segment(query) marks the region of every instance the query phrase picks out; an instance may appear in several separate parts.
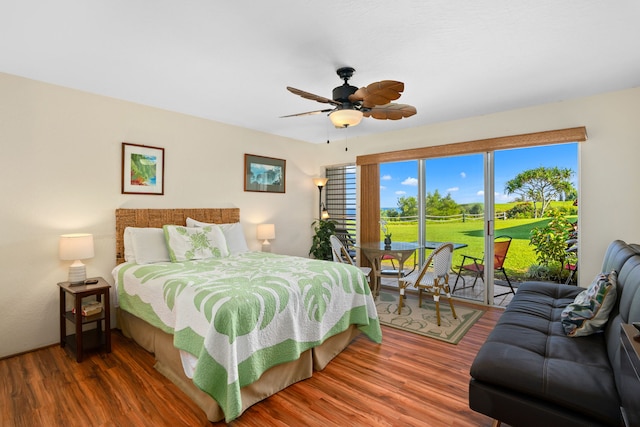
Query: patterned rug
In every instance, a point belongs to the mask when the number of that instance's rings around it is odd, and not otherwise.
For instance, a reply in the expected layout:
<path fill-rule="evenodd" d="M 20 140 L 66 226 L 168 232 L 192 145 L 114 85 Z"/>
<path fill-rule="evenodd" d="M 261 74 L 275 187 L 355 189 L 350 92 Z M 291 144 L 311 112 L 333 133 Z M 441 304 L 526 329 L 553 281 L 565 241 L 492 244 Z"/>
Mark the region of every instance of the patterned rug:
<path fill-rule="evenodd" d="M 423 296 L 423 303 L 421 308 L 418 307 L 418 296 L 413 294 L 405 296 L 401 315 L 397 315 L 398 299 L 398 291 L 381 290 L 379 296 L 376 300 L 376 305 L 381 324 L 444 341 L 453 344 L 457 344 L 478 319 L 483 315 L 484 311 L 457 304 L 454 299 L 454 307 L 458 318 L 454 319 L 446 298 L 441 298 L 440 304 L 441 326 L 437 326 L 437 321 L 435 305 L 431 296 Z"/>

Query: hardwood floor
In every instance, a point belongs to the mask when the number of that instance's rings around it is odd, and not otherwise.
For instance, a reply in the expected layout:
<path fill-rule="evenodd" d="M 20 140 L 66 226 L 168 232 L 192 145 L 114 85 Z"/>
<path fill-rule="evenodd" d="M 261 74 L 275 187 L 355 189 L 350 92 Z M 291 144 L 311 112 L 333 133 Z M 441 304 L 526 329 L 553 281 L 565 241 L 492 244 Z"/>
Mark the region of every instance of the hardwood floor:
<path fill-rule="evenodd" d="M 229 424 L 234 427 L 267 426 L 490 426 L 492 420 L 469 409 L 467 398 L 470 365 L 476 353 L 497 321 L 503 310 L 493 308 L 488 310 L 456 346 L 383 326 L 383 343 L 379 346 L 361 335 L 322 371 L 249 408 L 241 417 Z M 112 354 L 91 354 L 79 365 L 62 347 L 53 346 L 0 361 L 0 426 L 221 426 L 225 423 L 209 423 L 203 413 L 175 386 L 153 368 L 154 356 L 113 330 Z"/>

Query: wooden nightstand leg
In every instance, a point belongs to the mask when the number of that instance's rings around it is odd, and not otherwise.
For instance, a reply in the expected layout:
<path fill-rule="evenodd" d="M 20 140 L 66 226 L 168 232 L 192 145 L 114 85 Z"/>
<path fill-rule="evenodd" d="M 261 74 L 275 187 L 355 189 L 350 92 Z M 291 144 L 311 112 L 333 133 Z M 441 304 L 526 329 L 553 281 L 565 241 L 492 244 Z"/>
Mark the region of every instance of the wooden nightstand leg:
<path fill-rule="evenodd" d="M 111 352 L 111 341 L 110 318 L 110 301 L 108 287 L 105 291 L 103 306 L 103 308 L 105 311 L 104 319 L 105 329 L 104 333 L 106 334 L 105 339 L 106 352 L 109 353 Z"/>
<path fill-rule="evenodd" d="M 64 348 L 66 343 L 66 321 L 65 317 L 66 301 L 66 296 L 65 292 L 61 286 L 59 292 L 59 301 L 60 307 L 59 311 L 60 331 L 60 346 Z"/>
<path fill-rule="evenodd" d="M 76 350 L 76 361 L 81 362 L 83 358 L 83 336 L 82 332 L 83 328 L 82 319 L 82 298 L 76 295 L 75 300 L 75 318 Z"/>

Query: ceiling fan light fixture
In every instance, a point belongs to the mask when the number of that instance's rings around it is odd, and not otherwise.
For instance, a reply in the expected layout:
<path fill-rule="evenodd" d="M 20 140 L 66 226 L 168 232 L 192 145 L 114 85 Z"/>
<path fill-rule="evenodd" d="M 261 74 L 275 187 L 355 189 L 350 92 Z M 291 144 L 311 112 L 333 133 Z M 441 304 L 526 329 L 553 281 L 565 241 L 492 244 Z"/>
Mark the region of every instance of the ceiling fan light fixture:
<path fill-rule="evenodd" d="M 361 122 L 363 115 L 362 111 L 354 109 L 339 109 L 329 114 L 329 117 L 333 124 L 337 128 L 341 128 L 352 127 L 357 125 Z"/>

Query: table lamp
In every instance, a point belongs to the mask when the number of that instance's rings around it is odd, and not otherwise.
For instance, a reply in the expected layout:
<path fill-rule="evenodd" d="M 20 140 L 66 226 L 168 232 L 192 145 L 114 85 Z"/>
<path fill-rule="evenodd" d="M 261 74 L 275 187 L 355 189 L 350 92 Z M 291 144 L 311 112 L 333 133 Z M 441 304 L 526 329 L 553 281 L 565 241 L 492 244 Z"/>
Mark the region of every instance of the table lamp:
<path fill-rule="evenodd" d="M 257 240 L 263 240 L 262 247 L 262 252 L 271 252 L 271 246 L 269 240 L 271 239 L 275 239 L 275 224 L 259 224 L 257 227 Z"/>
<path fill-rule="evenodd" d="M 69 276 L 68 281 L 74 285 L 83 284 L 86 279 L 86 267 L 80 260 L 94 257 L 93 234 L 67 234 L 60 236 L 59 245 L 59 256 L 61 260 L 72 260 L 74 261 L 69 268 Z"/>

